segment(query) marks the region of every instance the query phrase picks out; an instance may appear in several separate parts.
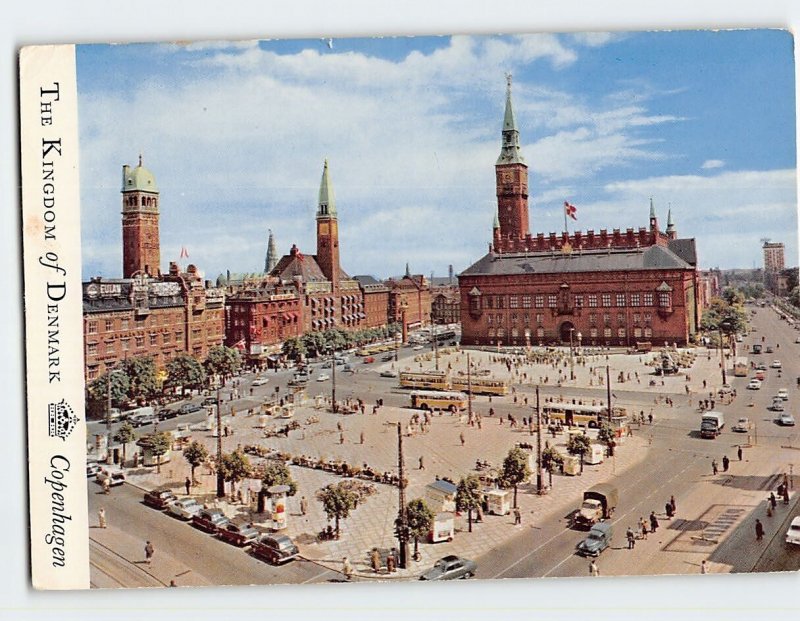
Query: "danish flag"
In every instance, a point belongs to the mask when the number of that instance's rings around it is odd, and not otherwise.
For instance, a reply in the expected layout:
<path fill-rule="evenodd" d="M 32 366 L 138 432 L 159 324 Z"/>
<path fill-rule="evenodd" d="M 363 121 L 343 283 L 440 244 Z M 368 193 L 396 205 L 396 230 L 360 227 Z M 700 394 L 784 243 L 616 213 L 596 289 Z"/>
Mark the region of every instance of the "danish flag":
<path fill-rule="evenodd" d="M 576 211 L 577 213 L 576 207 L 565 200 L 564 204 L 565 214 L 574 220 L 577 220 Z"/>
<path fill-rule="evenodd" d="M 245 338 L 242 338 L 242 339 L 233 345 L 232 347 L 241 351 L 244 351 L 246 348 L 246 342 Z"/>
<path fill-rule="evenodd" d="M 187 248 L 184 246 L 182 246 L 180 254 L 180 258 L 188 258 L 189 256 L 189 254 Z"/>

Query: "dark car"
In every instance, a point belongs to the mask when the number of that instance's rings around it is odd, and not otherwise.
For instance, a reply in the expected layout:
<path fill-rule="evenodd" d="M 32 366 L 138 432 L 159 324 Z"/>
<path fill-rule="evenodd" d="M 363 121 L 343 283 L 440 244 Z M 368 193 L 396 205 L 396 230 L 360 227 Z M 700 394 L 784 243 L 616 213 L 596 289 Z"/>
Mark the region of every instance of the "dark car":
<path fill-rule="evenodd" d="M 149 506 L 158 509 L 165 509 L 169 503 L 170 503 L 178 499 L 171 489 L 164 488 L 153 490 L 145 493 L 144 498 L 144 503 Z"/>
<path fill-rule="evenodd" d="M 442 580 L 465 579 L 472 577 L 475 573 L 477 566 L 474 561 L 453 555 L 448 555 L 437 561 L 434 566 L 425 572 L 420 576 L 420 580 Z"/>
<path fill-rule="evenodd" d="M 380 359 L 384 362 L 386 362 L 393 361 L 395 356 L 393 355 L 395 354 L 387 354 Z"/>
<path fill-rule="evenodd" d="M 158 420 L 162 421 L 170 419 L 175 418 L 179 415 L 179 411 L 177 410 L 166 408 L 162 408 L 158 413 Z"/>
<path fill-rule="evenodd" d="M 202 406 L 212 406 L 216 405 L 217 401 L 216 397 L 210 396 L 205 398 L 204 398 L 202 402 Z"/>
<path fill-rule="evenodd" d="M 767 352 L 765 353 L 773 353 L 774 351 L 773 347 L 771 346 L 767 346 L 765 351 Z"/>
<path fill-rule="evenodd" d="M 202 409 L 201 406 L 195 403 L 186 403 L 180 407 L 180 414 L 188 414 L 200 411 Z"/>
<path fill-rule="evenodd" d="M 239 547 L 243 547 L 257 540 L 259 533 L 250 523 L 240 524 L 234 523 L 230 523 L 218 531 L 218 536 L 223 540 Z"/>
<path fill-rule="evenodd" d="M 191 521 L 192 525 L 206 532 L 213 533 L 217 533 L 231 522 L 220 509 L 214 508 L 209 509 L 204 509 L 192 517 Z"/>
<path fill-rule="evenodd" d="M 251 550 L 254 556 L 269 563 L 277 565 L 291 561 L 299 555 L 299 549 L 288 536 L 275 534 L 264 534 L 252 544 Z"/>
<path fill-rule="evenodd" d="M 613 533 L 613 529 L 610 523 L 606 522 L 600 522 L 591 527 L 588 537 L 578 544 L 577 549 L 578 553 L 585 556 L 597 556 L 610 545 Z"/>

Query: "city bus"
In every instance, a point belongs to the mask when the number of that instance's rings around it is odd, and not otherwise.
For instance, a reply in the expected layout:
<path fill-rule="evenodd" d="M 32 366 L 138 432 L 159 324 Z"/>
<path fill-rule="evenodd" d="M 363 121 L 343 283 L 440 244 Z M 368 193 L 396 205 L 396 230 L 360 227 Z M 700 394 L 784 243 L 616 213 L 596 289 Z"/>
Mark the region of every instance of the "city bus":
<path fill-rule="evenodd" d="M 416 391 L 411 394 L 411 407 L 416 409 L 431 410 L 448 410 L 452 412 L 463 410 L 467 407 L 467 395 L 461 392 Z"/>
<path fill-rule="evenodd" d="M 433 371 L 417 372 L 401 371 L 399 375 L 399 386 L 405 388 L 418 388 L 432 390 L 448 390 L 449 386 L 446 373 L 445 371 Z"/>
<path fill-rule="evenodd" d="M 547 403 L 542 406 L 542 413 L 551 423 L 560 421 L 563 425 L 570 426 L 586 425 L 591 428 L 599 427 L 601 421 L 607 421 L 607 408 L 603 406 L 582 405 L 562 402 Z M 627 418 L 626 408 L 612 407 L 612 417 L 616 419 Z"/>
<path fill-rule="evenodd" d="M 736 357 L 734 364 L 734 376 L 741 377 L 747 377 L 749 373 L 749 362 L 747 357 Z"/>
<path fill-rule="evenodd" d="M 498 396 L 502 396 L 507 395 L 509 391 L 508 382 L 504 380 L 487 378 L 477 378 L 473 377 L 470 381 L 464 376 L 451 378 L 450 389 L 475 394 L 486 394 Z"/>

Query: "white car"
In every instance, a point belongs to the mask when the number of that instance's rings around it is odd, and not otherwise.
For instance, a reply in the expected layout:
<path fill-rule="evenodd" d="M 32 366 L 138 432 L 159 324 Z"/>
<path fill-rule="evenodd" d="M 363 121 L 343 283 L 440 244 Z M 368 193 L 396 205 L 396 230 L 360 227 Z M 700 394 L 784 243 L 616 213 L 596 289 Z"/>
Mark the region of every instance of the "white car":
<path fill-rule="evenodd" d="M 330 379 L 329 375 L 325 373 L 321 373 L 316 379 L 316 381 L 321 382 L 326 381 Z"/>
<path fill-rule="evenodd" d="M 783 412 L 778 419 L 778 424 L 782 426 L 795 426 L 795 420 L 793 416 L 787 412 Z"/>
<path fill-rule="evenodd" d="M 800 545 L 800 516 L 796 516 L 792 521 L 788 530 L 787 531 L 785 541 L 790 544 Z"/>
<path fill-rule="evenodd" d="M 125 482 L 126 478 L 125 472 L 119 468 L 106 466 L 99 469 L 95 476 L 97 482 L 101 484 L 108 479 L 110 487 L 121 485 Z"/>
<path fill-rule="evenodd" d="M 796 337 L 795 343 L 800 344 L 800 337 Z"/>
<path fill-rule="evenodd" d="M 749 419 L 745 417 L 740 417 L 737 422 L 731 429 L 735 432 L 747 433 L 750 428 L 750 424 Z"/>
<path fill-rule="evenodd" d="M 770 366 L 772 368 L 777 369 L 781 369 L 782 367 L 781 361 L 779 360 L 773 360 Z"/>
<path fill-rule="evenodd" d="M 252 386 L 261 386 L 267 384 L 269 380 L 266 378 L 262 377 L 258 377 L 252 382 Z"/>
<path fill-rule="evenodd" d="M 783 400 L 779 398 L 775 398 L 771 404 L 770 409 L 775 412 L 784 412 L 784 404 Z"/>
<path fill-rule="evenodd" d="M 189 520 L 200 512 L 203 507 L 193 498 L 186 497 L 176 500 L 170 503 L 167 507 L 167 511 L 178 518 Z"/>
<path fill-rule="evenodd" d="M 422 345 L 416 345 L 418 346 L 413 347 L 413 351 L 419 351 L 424 349 L 424 346 Z"/>
<path fill-rule="evenodd" d="M 760 390 L 761 386 L 761 381 L 757 379 L 751 379 L 747 386 L 747 389 L 752 390 Z"/>
<path fill-rule="evenodd" d="M 789 399 L 789 393 L 787 389 L 783 388 L 778 390 L 776 397 L 786 401 Z"/>

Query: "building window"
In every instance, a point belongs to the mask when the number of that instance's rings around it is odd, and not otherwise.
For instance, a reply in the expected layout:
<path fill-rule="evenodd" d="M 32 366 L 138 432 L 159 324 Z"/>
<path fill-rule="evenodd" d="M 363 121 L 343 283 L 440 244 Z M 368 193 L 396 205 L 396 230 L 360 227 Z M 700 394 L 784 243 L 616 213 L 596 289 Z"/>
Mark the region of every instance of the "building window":
<path fill-rule="evenodd" d="M 644 321 L 646 325 L 650 325 L 652 320 L 652 314 L 648 312 L 643 314 Z"/>
<path fill-rule="evenodd" d="M 641 322 L 641 314 L 639 313 L 634 313 L 633 316 L 633 321 L 634 325 L 639 325 Z"/>
<path fill-rule="evenodd" d="M 121 320 L 121 329 L 124 330 L 128 330 L 129 328 L 129 319 L 127 318 L 125 318 Z"/>
<path fill-rule="evenodd" d="M 89 380 L 93 380 L 97 379 L 98 375 L 99 375 L 97 366 L 93 366 L 88 368 L 88 374 L 87 372 L 88 378 Z"/>
<path fill-rule="evenodd" d="M 500 338 L 501 338 L 505 336 L 505 332 L 503 328 L 498 328 L 497 331 L 497 337 Z"/>
<path fill-rule="evenodd" d="M 183 333 L 180 331 L 176 331 L 175 334 L 175 339 L 176 343 L 182 343 L 183 337 Z"/>
<path fill-rule="evenodd" d="M 598 335 L 598 331 L 597 328 L 593 327 L 591 328 L 590 329 L 590 336 L 592 339 L 596 339 Z"/>
<path fill-rule="evenodd" d="M 91 343 L 87 344 L 87 355 L 92 356 L 96 356 L 97 354 L 97 344 L 95 343 Z"/>
<path fill-rule="evenodd" d="M 590 313 L 589 316 L 589 322 L 592 326 L 596 325 L 597 321 L 597 314 L 595 313 Z"/>
<path fill-rule="evenodd" d="M 548 295 L 548 307 L 551 308 L 556 308 L 557 304 L 557 297 L 555 294 L 552 294 Z"/>
<path fill-rule="evenodd" d="M 530 325 L 530 316 L 528 313 L 524 313 L 523 318 L 523 323 L 526 325 Z"/>
<path fill-rule="evenodd" d="M 489 314 L 487 316 L 487 322 L 489 326 L 493 325 L 493 315 Z"/>
<path fill-rule="evenodd" d="M 158 335 L 156 334 L 150 334 L 149 337 L 149 341 L 151 346 L 154 346 L 158 344 Z"/>
<path fill-rule="evenodd" d="M 536 334 L 537 338 L 543 338 L 544 336 L 544 329 L 542 326 L 538 326 L 536 330 Z"/>
<path fill-rule="evenodd" d="M 651 293 L 644 293 L 643 297 L 644 299 L 643 305 L 646 306 L 653 306 L 653 294 Z"/>
<path fill-rule="evenodd" d="M 143 348 L 144 346 L 144 337 L 142 336 L 136 335 L 135 340 L 136 348 Z"/>
<path fill-rule="evenodd" d="M 611 321 L 610 318 L 610 313 L 604 313 L 603 316 L 603 322 L 605 326 L 609 326 Z"/>
<path fill-rule="evenodd" d="M 612 332 L 611 328 L 607 327 L 605 327 L 603 332 L 604 338 L 608 339 L 611 338 L 612 334 Z"/>
<path fill-rule="evenodd" d="M 169 343 L 170 343 L 171 337 L 172 336 L 168 333 L 164 333 L 163 336 L 163 342 L 165 345 Z"/>
<path fill-rule="evenodd" d="M 625 325 L 625 316 L 622 312 L 617 314 L 617 319 L 618 325 L 622 326 Z"/>
<path fill-rule="evenodd" d="M 624 293 L 620 293 L 616 294 L 616 306 L 619 307 L 625 307 L 625 301 L 626 303 L 625 297 L 626 297 Z"/>
<path fill-rule="evenodd" d="M 496 308 L 499 309 L 503 309 L 505 306 L 505 296 L 501 296 L 500 295 L 496 296 Z"/>
<path fill-rule="evenodd" d="M 518 338 L 518 332 L 517 328 L 512 328 L 511 331 L 511 337 L 514 338 Z"/>
<path fill-rule="evenodd" d="M 606 308 L 612 307 L 611 306 L 611 295 L 609 294 L 602 294 L 602 306 Z"/>
<path fill-rule="evenodd" d="M 128 338 L 123 338 L 125 339 L 121 339 L 122 352 L 123 351 L 128 351 L 130 347 L 130 339 Z"/>
<path fill-rule="evenodd" d="M 652 336 L 652 329 L 649 327 L 645 327 L 644 330 L 644 334 L 645 338 L 651 338 Z"/>
<path fill-rule="evenodd" d="M 642 329 L 638 327 L 634 328 L 634 337 L 637 338 L 641 338 L 642 334 Z"/>
<path fill-rule="evenodd" d="M 485 299 L 486 303 L 486 308 L 488 309 L 492 309 L 493 307 L 493 296 L 489 295 L 488 297 L 487 295 Z"/>
<path fill-rule="evenodd" d="M 105 331 L 108 332 L 113 330 L 113 320 L 109 319 L 105 319 Z"/>
<path fill-rule="evenodd" d="M 536 295 L 535 298 L 535 307 L 538 308 L 543 308 L 544 306 L 544 296 L 542 295 Z"/>
<path fill-rule="evenodd" d="M 97 321 L 89 321 L 87 325 L 87 333 L 90 334 L 96 334 L 97 332 Z"/>
<path fill-rule="evenodd" d="M 497 325 L 502 325 L 503 323 L 503 315 L 501 314 L 497 314 L 496 317 L 496 321 Z"/>
<path fill-rule="evenodd" d="M 491 338 L 494 338 L 495 336 L 495 332 L 494 328 L 489 328 L 488 332 L 488 336 Z"/>
<path fill-rule="evenodd" d="M 659 306 L 663 308 L 667 308 L 671 307 L 671 294 L 668 292 L 659 292 Z"/>
<path fill-rule="evenodd" d="M 518 296 L 514 295 L 510 295 L 512 296 L 509 296 L 509 308 L 514 309 L 518 308 L 519 306 L 519 300 Z"/>
<path fill-rule="evenodd" d="M 598 305 L 597 295 L 595 294 L 590 294 L 588 297 L 588 306 L 591 308 L 596 308 Z"/>
<path fill-rule="evenodd" d="M 518 319 L 518 317 L 516 313 L 512 313 L 511 316 L 511 322 L 512 324 L 516 324 Z"/>
<path fill-rule="evenodd" d="M 620 327 L 618 330 L 618 338 L 626 338 L 626 330 L 624 327 Z"/>
<path fill-rule="evenodd" d="M 537 313 L 536 316 L 536 323 L 538 324 L 542 324 L 543 322 L 543 314 L 541 313 Z"/>
<path fill-rule="evenodd" d="M 640 300 L 641 297 L 639 293 L 632 293 L 630 297 L 630 305 L 634 307 L 637 307 L 641 305 Z"/>
<path fill-rule="evenodd" d="M 584 304 L 584 296 L 582 295 L 575 295 L 574 298 L 574 304 L 576 308 L 582 308 Z"/>
<path fill-rule="evenodd" d="M 531 296 L 529 295 L 523 295 L 522 298 L 522 307 L 525 308 L 530 308 L 531 306 Z"/>

